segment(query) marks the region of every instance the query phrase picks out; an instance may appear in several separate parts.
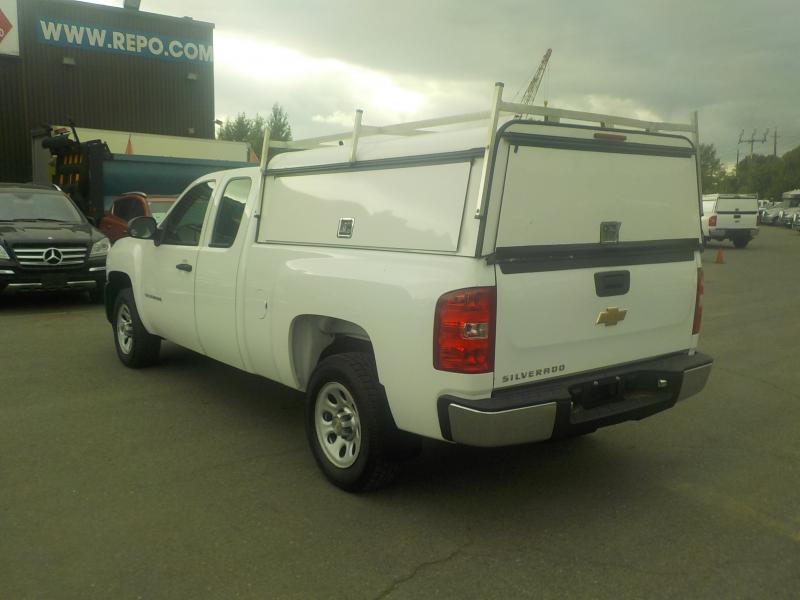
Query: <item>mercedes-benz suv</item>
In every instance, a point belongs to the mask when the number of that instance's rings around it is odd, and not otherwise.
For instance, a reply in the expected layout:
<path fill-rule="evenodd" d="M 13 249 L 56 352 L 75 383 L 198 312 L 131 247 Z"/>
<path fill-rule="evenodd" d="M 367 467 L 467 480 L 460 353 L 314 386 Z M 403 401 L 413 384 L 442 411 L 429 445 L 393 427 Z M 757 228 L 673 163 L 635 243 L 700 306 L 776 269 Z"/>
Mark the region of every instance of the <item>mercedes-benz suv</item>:
<path fill-rule="evenodd" d="M 110 244 L 107 238 L 91 225 L 68 196 L 59 190 L 40 185 L 0 185 L 0 294 L 19 292 L 57 290 L 86 290 L 93 301 L 101 301 L 105 282 L 105 263 Z"/>

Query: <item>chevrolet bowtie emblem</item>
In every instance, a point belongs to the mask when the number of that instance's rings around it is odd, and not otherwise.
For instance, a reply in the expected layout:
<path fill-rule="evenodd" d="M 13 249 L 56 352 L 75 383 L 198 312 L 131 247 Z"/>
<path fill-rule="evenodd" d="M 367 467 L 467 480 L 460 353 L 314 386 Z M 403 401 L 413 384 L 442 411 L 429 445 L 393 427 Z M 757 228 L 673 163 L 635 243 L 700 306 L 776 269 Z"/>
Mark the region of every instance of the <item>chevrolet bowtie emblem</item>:
<path fill-rule="evenodd" d="M 625 319 L 627 313 L 627 309 L 621 309 L 614 307 L 610 307 L 599 313 L 596 323 L 597 325 L 602 324 L 606 326 L 615 326 L 619 322 Z"/>

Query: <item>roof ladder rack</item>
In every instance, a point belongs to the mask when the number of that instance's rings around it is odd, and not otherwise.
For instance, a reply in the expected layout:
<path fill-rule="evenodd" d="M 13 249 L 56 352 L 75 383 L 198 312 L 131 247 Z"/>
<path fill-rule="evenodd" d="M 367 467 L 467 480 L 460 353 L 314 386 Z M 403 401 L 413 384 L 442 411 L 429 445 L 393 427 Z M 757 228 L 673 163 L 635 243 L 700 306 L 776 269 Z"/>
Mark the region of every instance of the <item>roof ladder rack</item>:
<path fill-rule="evenodd" d="M 483 218 L 488 194 L 488 177 L 496 144 L 498 123 L 501 115 L 506 114 L 542 117 L 543 122 L 556 123 L 566 120 L 587 123 L 606 128 L 620 128 L 638 130 L 649 133 L 662 132 L 682 132 L 688 134 L 699 154 L 698 112 L 692 112 L 690 123 L 662 122 L 555 108 L 548 106 L 529 105 L 504 101 L 502 97 L 504 84 L 499 82 L 495 86 L 490 110 L 381 126 L 371 126 L 362 124 L 363 110 L 358 109 L 355 114 L 353 131 L 286 142 L 269 139 L 270 130 L 266 129 L 261 160 L 261 171 L 266 172 L 268 149 L 304 150 L 325 147 L 335 143 L 342 145 L 344 140 L 351 139 L 349 164 L 356 164 L 358 144 L 362 137 L 380 135 L 409 136 L 433 133 L 430 129 L 449 125 L 479 121 L 488 121 L 487 142 L 481 180 L 481 192 L 475 212 L 475 218 Z M 701 183 L 699 162 L 697 168 L 698 190 Z"/>

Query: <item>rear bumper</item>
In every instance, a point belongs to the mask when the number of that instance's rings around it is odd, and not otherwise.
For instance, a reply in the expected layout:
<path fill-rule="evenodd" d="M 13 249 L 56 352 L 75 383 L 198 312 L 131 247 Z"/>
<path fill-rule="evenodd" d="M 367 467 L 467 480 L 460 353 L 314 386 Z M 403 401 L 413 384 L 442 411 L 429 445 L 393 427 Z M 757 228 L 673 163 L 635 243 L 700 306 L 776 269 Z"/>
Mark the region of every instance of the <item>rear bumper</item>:
<path fill-rule="evenodd" d="M 711 370 L 713 358 L 697 352 L 693 355 L 680 354 L 528 386 L 496 391 L 491 398 L 476 401 L 447 396 L 439 398 L 437 407 L 442 435 L 445 439 L 468 445 L 490 447 L 534 442 L 575 433 L 580 433 L 629 420 L 639 420 L 666 409 L 703 390 Z"/>
<path fill-rule="evenodd" d="M 709 236 L 713 239 L 719 240 L 730 239 L 741 236 L 746 236 L 751 239 L 757 236 L 760 231 L 756 228 L 727 229 L 713 228 L 709 232 Z"/>

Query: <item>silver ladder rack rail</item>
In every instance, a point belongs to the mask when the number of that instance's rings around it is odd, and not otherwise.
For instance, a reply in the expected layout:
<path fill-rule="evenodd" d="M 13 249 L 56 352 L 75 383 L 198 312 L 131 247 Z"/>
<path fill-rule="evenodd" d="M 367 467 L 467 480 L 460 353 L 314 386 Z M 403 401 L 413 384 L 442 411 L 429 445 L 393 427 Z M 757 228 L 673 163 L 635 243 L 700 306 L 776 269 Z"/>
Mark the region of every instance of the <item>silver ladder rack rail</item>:
<path fill-rule="evenodd" d="M 485 200 L 488 195 L 488 177 L 497 135 L 497 126 L 501 114 L 517 114 L 541 116 L 545 122 L 558 123 L 563 119 L 597 125 L 606 128 L 630 128 L 648 133 L 665 132 L 678 132 L 689 133 L 695 148 L 699 148 L 699 135 L 697 111 L 692 112 L 690 123 L 682 123 L 650 121 L 604 114 L 576 111 L 543 106 L 506 102 L 502 99 L 504 84 L 499 82 L 495 84 L 492 105 L 490 111 L 482 111 L 381 126 L 362 125 L 363 110 L 358 109 L 355 114 L 353 130 L 345 132 L 287 142 L 269 139 L 270 131 L 266 130 L 262 151 L 261 170 L 266 171 L 267 148 L 302 150 L 324 147 L 332 143 L 342 144 L 344 140 L 351 140 L 349 160 L 350 164 L 356 163 L 358 142 L 361 137 L 380 135 L 411 136 L 433 133 L 430 128 L 470 122 L 489 121 L 486 151 L 481 182 L 481 192 L 475 214 L 476 219 L 484 216 Z M 700 191 L 700 174 L 698 161 L 697 176 Z"/>

